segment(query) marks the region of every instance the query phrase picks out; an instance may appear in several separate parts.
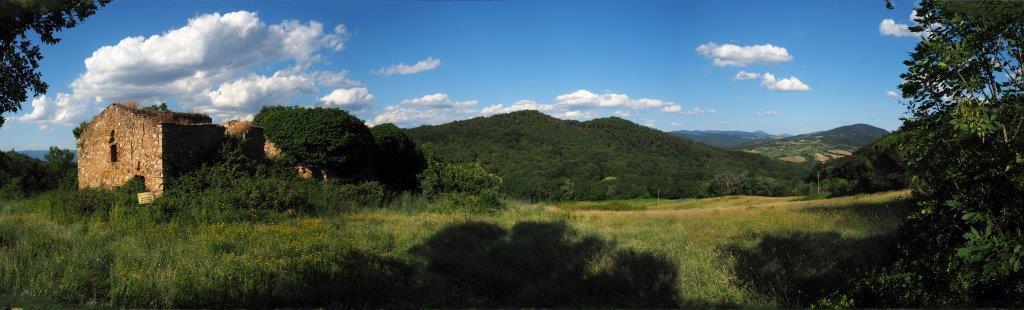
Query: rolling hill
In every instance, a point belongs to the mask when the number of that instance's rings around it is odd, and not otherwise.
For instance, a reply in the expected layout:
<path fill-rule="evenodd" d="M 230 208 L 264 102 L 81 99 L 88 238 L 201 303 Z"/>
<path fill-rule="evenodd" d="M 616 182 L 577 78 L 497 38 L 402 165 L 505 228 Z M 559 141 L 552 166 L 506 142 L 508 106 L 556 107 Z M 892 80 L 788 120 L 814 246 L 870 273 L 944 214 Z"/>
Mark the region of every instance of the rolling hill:
<path fill-rule="evenodd" d="M 769 134 L 763 131 L 756 131 L 752 132 L 738 131 L 702 130 L 680 130 L 668 132 L 673 135 L 714 146 L 725 148 L 732 148 L 751 144 L 760 141 L 765 141 L 778 138 L 784 138 L 790 135 L 782 135 L 778 136 Z"/>
<path fill-rule="evenodd" d="M 536 111 L 522 111 L 486 117 L 481 117 L 434 126 L 423 126 L 405 130 L 415 141 L 434 145 L 436 155 L 444 161 L 459 163 L 478 162 L 503 179 L 503 190 L 515 197 L 530 199 L 596 199 L 642 197 L 690 197 L 699 195 L 704 184 L 715 175 L 725 172 L 770 177 L 782 182 L 798 182 L 809 173 L 810 167 L 786 163 L 739 151 L 726 150 L 687 140 L 619 118 L 602 118 L 583 122 L 558 119 Z"/>
<path fill-rule="evenodd" d="M 830 130 L 799 135 L 781 139 L 754 142 L 753 144 L 738 147 L 748 152 L 759 154 L 772 158 L 793 162 L 820 162 L 851 155 L 854 151 L 863 146 L 870 144 L 890 133 L 886 130 L 866 124 L 855 124 L 835 128 Z"/>

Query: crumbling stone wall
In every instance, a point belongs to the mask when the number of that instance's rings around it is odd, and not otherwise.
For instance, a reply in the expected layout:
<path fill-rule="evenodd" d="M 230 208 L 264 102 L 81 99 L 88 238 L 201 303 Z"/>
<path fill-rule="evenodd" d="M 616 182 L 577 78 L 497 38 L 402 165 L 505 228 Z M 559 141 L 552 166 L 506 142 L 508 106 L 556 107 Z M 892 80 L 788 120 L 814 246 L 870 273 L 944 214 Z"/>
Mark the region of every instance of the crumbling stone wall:
<path fill-rule="evenodd" d="M 185 125 L 170 123 L 160 123 L 163 149 L 163 169 L 164 177 L 170 179 L 181 175 L 203 164 L 214 161 L 225 136 L 225 128 L 215 124 L 197 124 Z"/>
<path fill-rule="evenodd" d="M 267 159 L 270 155 L 264 149 L 266 143 L 270 143 L 266 139 L 263 128 L 251 124 L 251 122 L 239 120 L 232 120 L 225 123 L 224 126 L 226 135 L 238 138 L 243 141 L 242 149 L 246 157 L 254 159 Z"/>
<path fill-rule="evenodd" d="M 207 115 L 144 110 L 119 104 L 113 104 L 98 115 L 86 126 L 77 143 L 79 157 L 78 168 L 78 183 L 80 188 L 91 187 L 115 187 L 134 177 L 142 177 L 148 191 L 160 193 L 170 179 L 214 158 L 224 138 L 225 128 L 212 123 Z"/>
<path fill-rule="evenodd" d="M 104 187 L 109 188 L 119 186 L 128 180 L 137 176 L 143 178 L 147 189 L 155 191 L 162 190 L 164 182 L 162 152 L 163 147 L 160 129 L 149 119 L 139 116 L 129 108 L 118 105 L 112 105 L 92 120 L 82 133 L 77 142 L 78 158 L 78 187 Z"/>

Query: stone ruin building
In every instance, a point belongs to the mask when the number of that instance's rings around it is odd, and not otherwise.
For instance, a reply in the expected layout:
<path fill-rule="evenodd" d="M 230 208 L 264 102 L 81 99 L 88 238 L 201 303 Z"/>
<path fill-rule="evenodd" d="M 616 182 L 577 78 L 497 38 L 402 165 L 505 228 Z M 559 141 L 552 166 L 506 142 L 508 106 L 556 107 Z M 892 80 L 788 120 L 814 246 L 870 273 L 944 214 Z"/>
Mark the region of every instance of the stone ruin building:
<path fill-rule="evenodd" d="M 263 130 L 244 121 L 231 121 L 223 125 L 213 124 L 210 117 L 202 114 L 141 109 L 132 104 L 115 103 L 109 106 L 87 124 L 77 140 L 78 160 L 78 188 L 97 187 L 111 188 L 122 185 L 131 178 L 141 178 L 147 190 L 159 194 L 163 191 L 168 181 L 214 158 L 227 135 L 241 135 L 246 137 L 245 152 L 250 155 L 265 156 L 264 147 L 274 148 L 269 144 L 265 145 Z"/>

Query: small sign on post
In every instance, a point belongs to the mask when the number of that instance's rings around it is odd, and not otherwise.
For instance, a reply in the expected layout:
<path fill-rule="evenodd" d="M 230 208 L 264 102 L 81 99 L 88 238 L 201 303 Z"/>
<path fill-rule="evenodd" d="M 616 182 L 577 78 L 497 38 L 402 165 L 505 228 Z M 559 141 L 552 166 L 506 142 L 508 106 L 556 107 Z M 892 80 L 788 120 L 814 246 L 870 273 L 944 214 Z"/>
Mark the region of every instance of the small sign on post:
<path fill-rule="evenodd" d="M 152 203 L 154 199 L 154 194 L 151 192 L 142 192 L 137 194 L 138 200 L 138 202 L 140 205 Z"/>

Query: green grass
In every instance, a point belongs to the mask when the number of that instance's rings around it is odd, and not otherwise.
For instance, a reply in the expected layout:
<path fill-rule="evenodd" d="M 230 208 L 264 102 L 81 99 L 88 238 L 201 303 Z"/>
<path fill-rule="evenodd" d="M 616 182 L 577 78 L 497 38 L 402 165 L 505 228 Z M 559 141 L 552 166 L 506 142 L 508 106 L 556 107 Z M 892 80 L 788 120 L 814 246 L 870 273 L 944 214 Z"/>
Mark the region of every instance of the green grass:
<path fill-rule="evenodd" d="M 892 234 L 907 210 L 901 205 L 908 192 L 893 192 L 804 201 L 794 197 L 733 196 L 704 199 L 666 200 L 655 199 L 539 204 L 513 202 L 503 211 L 492 213 L 415 211 L 428 203 L 412 197 L 388 207 L 314 215 L 291 215 L 258 222 L 189 223 L 184 221 L 161 221 L 148 206 L 117 207 L 77 216 L 46 196 L 24 200 L 0 202 L 0 284 L 0 307 L 21 306 L 84 305 L 126 307 L 331 307 L 577 306 L 657 307 L 696 305 L 808 305 L 845 288 L 851 278 L 890 258 Z"/>

